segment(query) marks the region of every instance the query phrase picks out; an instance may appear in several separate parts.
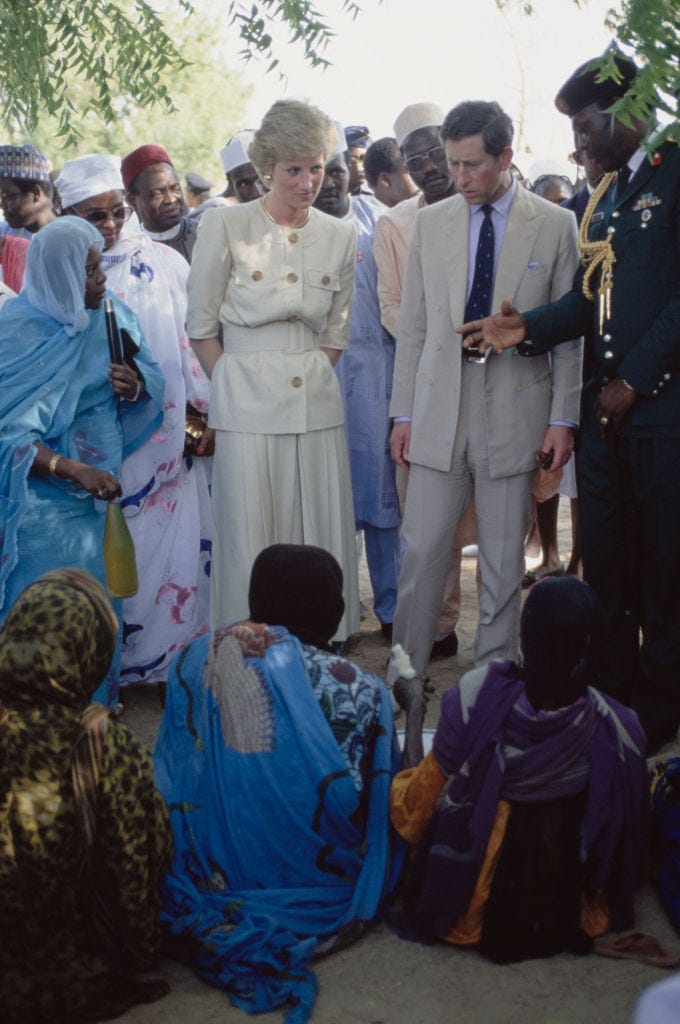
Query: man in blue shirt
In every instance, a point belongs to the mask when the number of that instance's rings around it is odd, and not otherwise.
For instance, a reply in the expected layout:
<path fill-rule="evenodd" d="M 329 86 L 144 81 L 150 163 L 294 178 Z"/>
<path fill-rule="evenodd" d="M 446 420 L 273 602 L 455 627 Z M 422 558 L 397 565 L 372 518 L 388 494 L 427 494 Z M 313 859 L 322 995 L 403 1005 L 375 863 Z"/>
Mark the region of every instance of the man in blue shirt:
<path fill-rule="evenodd" d="M 498 658 L 516 658 L 524 545 L 533 479 L 539 464 L 557 469 L 571 456 L 581 383 L 581 343 L 579 338 L 562 347 L 557 358 L 544 357 L 539 367 L 512 355 L 483 359 L 468 356 L 455 329 L 471 308 L 498 309 L 506 291 L 518 302 L 556 299 L 569 289 L 576 265 L 576 226 L 572 214 L 518 187 L 511 173 L 513 124 L 497 103 L 477 101 L 458 104 L 443 121 L 441 137 L 458 194 L 418 212 L 411 241 L 399 321 L 391 414 L 395 420 L 391 438 L 392 456 L 398 464 L 411 466 L 401 538 L 405 546 L 394 625 L 394 640 L 404 647 L 418 673 L 426 671 L 456 528 L 474 490 L 481 576 L 480 611 L 474 652 L 477 665 Z M 392 682 L 396 673 L 391 664 L 387 679 Z"/>

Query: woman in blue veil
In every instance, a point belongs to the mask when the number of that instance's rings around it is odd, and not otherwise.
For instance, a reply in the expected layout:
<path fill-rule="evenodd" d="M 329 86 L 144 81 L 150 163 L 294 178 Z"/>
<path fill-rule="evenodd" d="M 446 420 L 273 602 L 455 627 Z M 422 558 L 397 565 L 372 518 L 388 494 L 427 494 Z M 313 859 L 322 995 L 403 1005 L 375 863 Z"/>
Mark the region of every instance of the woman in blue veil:
<path fill-rule="evenodd" d="M 75 567 L 87 570 L 104 584 L 103 535 L 107 502 L 120 495 L 118 476 L 123 456 L 137 449 L 153 432 L 162 417 L 164 381 L 140 334 L 135 317 L 125 305 L 114 299 L 119 326 L 126 329 L 139 348 L 132 364 L 111 364 L 103 308 L 106 278 L 98 264 L 103 242 L 100 232 L 80 218 L 64 216 L 37 232 L 29 247 L 22 294 L 6 303 L 0 315 L 0 623 L 25 587 L 50 569 Z M 117 693 L 115 659 L 108 692 L 99 693 L 106 701 Z"/>

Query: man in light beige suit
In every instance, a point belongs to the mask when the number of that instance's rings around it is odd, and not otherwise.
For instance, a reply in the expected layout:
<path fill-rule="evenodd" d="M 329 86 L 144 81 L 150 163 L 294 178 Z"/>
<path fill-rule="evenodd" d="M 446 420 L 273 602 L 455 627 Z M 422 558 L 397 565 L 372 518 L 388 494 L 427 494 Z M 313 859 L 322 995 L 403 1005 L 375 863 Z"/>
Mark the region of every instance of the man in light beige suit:
<path fill-rule="evenodd" d="M 421 191 L 416 195 L 399 203 L 380 217 L 374 232 L 373 253 L 378 270 L 378 295 L 383 326 L 396 338 L 408 249 L 416 214 L 422 208 L 442 201 L 455 194 L 455 186 L 451 178 L 440 136 L 444 113 L 437 105 L 427 101 L 407 105 L 399 114 L 393 125 L 404 166 L 412 169 L 413 181 Z M 457 653 L 458 643 L 456 627 L 460 617 L 461 597 L 461 563 L 463 546 L 476 542 L 472 501 L 460 524 L 455 537 L 450 567 L 445 584 L 436 633 L 430 659 L 453 656 Z M 404 507 L 409 472 L 400 466 L 396 470 L 397 491 L 402 512 Z"/>
<path fill-rule="evenodd" d="M 516 656 L 521 581 L 524 564 L 523 540 L 528 518 L 533 477 L 539 464 L 559 469 L 573 450 L 573 429 L 577 423 L 581 380 L 581 339 L 559 346 L 540 362 L 507 353 L 476 362 L 464 352 L 455 328 L 465 321 L 473 295 L 478 297 L 481 278 L 485 276 L 490 309 L 498 310 L 502 298 L 510 296 L 514 304 L 523 309 L 558 298 L 570 288 L 577 261 L 575 220 L 569 213 L 519 188 L 511 173 L 513 123 L 497 104 L 477 101 L 460 104 L 446 116 L 440 132 L 458 195 L 418 212 L 411 241 L 399 321 L 391 414 L 395 420 L 391 438 L 392 456 L 398 464 L 411 467 L 402 532 L 405 548 L 394 626 L 394 640 L 409 653 L 416 671 L 424 674 L 434 634 L 455 530 L 474 488 L 482 583 L 475 649 L 476 664 Z M 485 239 L 486 264 L 480 246 L 481 236 Z M 389 681 L 398 674 L 390 664 Z"/>

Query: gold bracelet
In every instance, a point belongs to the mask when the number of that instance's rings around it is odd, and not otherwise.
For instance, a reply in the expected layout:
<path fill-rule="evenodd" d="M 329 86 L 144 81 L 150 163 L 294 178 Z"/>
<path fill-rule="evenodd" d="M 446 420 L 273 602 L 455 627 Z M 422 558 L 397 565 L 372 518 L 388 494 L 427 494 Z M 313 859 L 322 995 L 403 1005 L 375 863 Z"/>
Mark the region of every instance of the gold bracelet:
<path fill-rule="evenodd" d="M 619 378 L 623 384 L 627 389 L 631 391 L 635 391 L 635 389 L 628 381 L 623 378 Z"/>
<path fill-rule="evenodd" d="M 56 468 L 58 463 L 62 457 L 60 454 L 54 454 L 51 458 L 49 464 L 49 472 L 51 476 L 56 476 Z"/>

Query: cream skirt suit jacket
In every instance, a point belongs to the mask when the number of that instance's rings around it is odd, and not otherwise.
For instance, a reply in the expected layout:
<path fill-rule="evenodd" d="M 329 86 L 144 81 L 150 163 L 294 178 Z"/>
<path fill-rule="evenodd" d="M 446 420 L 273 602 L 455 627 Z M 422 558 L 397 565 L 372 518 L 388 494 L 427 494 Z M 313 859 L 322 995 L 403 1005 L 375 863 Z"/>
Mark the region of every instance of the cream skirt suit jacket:
<path fill-rule="evenodd" d="M 343 405 L 335 372 L 322 348 L 347 348 L 356 248 L 354 226 L 313 209 L 307 225 L 293 230 L 270 221 L 258 200 L 251 203 L 210 209 L 202 216 L 189 279 L 188 335 L 197 340 L 215 337 L 221 324 L 223 352 L 212 373 L 209 425 L 217 430 L 212 485 L 214 533 L 211 578 L 212 628 L 248 615 L 249 572 L 256 554 L 272 543 L 315 544 L 333 553 L 343 569 L 346 610 L 336 638 L 341 640 L 359 628 L 359 605 L 351 482 L 343 426 Z"/>

